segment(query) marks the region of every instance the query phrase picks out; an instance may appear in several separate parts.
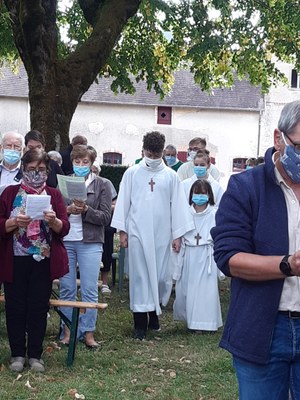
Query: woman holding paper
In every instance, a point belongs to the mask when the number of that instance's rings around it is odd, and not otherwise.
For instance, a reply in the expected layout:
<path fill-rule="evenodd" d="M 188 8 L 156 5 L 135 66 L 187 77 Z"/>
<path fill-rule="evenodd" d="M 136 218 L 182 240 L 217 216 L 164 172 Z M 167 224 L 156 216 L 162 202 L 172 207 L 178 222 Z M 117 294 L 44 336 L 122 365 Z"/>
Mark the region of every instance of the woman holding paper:
<path fill-rule="evenodd" d="M 0 274 L 0 281 L 4 282 L 6 306 L 6 322 L 11 354 L 10 370 L 20 373 L 24 367 L 26 354 L 30 368 L 38 372 L 44 372 L 44 364 L 41 358 L 43 349 L 42 345 L 46 329 L 49 301 L 53 279 L 61 277 L 68 272 L 68 262 L 66 250 L 61 240 L 69 231 L 69 224 L 63 198 L 58 190 L 45 185 L 49 169 L 49 158 L 47 153 L 37 150 L 30 150 L 22 157 L 23 175 L 21 184 L 7 187 L 0 197 L 0 255 L 1 259 Z M 41 215 L 35 215 L 31 213 L 40 209 Z M 26 216 L 26 210 L 30 215 Z M 47 207 L 43 212 L 43 207 Z"/>
<path fill-rule="evenodd" d="M 75 176 L 84 178 L 86 193 L 84 196 L 82 190 L 78 189 L 78 194 L 81 193 L 81 197 L 74 199 L 68 201 L 67 210 L 71 227 L 69 233 L 64 239 L 64 243 L 68 253 L 69 261 L 69 273 L 60 279 L 60 300 L 75 300 L 77 291 L 76 279 L 77 275 L 77 262 L 80 270 L 80 289 L 82 301 L 89 302 L 98 302 L 98 282 L 100 266 L 102 256 L 104 237 L 104 227 L 110 223 L 112 197 L 110 187 L 107 181 L 91 172 L 91 167 L 97 156 L 96 150 L 92 146 L 79 145 L 75 145 L 71 153 L 71 158 Z M 86 347 L 92 350 L 100 346 L 94 339 L 94 332 L 96 328 L 97 310 L 89 309 L 80 316 L 77 336 L 81 340 L 85 342 Z M 63 324 L 61 339 L 64 344 L 69 344 L 70 333 L 69 329 Z M 70 318 L 72 310 L 66 308 L 61 311 Z"/>

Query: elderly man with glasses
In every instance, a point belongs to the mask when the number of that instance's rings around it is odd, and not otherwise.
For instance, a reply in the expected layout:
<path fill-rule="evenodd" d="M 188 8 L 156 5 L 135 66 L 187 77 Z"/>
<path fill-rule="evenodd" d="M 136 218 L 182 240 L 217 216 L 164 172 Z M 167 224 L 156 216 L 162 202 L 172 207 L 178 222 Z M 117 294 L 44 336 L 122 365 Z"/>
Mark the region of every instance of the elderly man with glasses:
<path fill-rule="evenodd" d="M 266 151 L 264 163 L 241 174 L 233 175 L 223 196 L 216 217 L 216 226 L 211 232 L 214 242 L 214 256 L 218 266 L 227 276 L 231 277 L 231 299 L 226 323 L 220 345 L 232 354 L 239 385 L 239 400 L 288 399 L 290 393 L 293 399 L 300 399 L 300 231 L 300 100 L 286 104 L 283 108 L 277 127 L 274 132 L 274 146 Z"/>
<path fill-rule="evenodd" d="M 20 134 L 16 132 L 7 132 L 2 135 L 1 144 L 1 152 L 2 160 L 0 166 L 0 194 L 6 186 L 18 184 L 22 178 L 21 161 L 24 145 L 24 137 Z"/>

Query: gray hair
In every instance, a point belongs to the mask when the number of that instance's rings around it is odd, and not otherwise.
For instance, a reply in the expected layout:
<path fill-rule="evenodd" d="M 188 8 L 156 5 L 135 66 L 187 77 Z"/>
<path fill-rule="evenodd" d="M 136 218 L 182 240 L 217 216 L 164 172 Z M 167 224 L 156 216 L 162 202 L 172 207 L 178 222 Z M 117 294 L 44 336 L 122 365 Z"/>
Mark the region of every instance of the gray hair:
<path fill-rule="evenodd" d="M 53 160 L 57 162 L 61 167 L 62 164 L 62 157 L 60 153 L 54 150 L 48 152 L 48 156 Z"/>
<path fill-rule="evenodd" d="M 278 124 L 278 128 L 280 131 L 285 133 L 289 135 L 289 134 L 293 134 L 293 131 L 296 126 L 296 125 L 300 123 L 300 100 L 297 100 L 286 104 L 282 109 Z"/>
<path fill-rule="evenodd" d="M 177 155 L 177 150 L 175 146 L 171 144 L 170 144 L 166 146 L 165 149 L 166 150 L 175 151 Z"/>
<path fill-rule="evenodd" d="M 23 135 L 15 131 L 9 131 L 11 132 L 6 132 L 2 134 L 1 141 L 2 146 L 8 137 L 13 137 L 19 140 L 22 148 L 25 146 L 25 140 Z"/>

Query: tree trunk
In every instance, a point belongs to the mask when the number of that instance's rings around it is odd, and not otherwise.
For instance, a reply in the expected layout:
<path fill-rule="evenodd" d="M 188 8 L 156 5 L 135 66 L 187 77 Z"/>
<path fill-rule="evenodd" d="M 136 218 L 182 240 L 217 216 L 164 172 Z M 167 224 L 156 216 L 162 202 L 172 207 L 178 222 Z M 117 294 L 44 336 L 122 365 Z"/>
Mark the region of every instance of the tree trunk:
<path fill-rule="evenodd" d="M 40 76 L 36 76 L 30 71 L 28 72 L 29 84 L 29 95 L 30 111 L 31 129 L 36 129 L 43 133 L 46 139 L 46 147 L 47 151 L 54 149 L 58 150 L 65 147 L 69 144 L 69 129 L 72 118 L 77 106 L 79 97 L 78 88 L 72 87 L 69 73 L 53 68 L 47 70 L 47 75 L 43 77 L 42 82 Z"/>
<path fill-rule="evenodd" d="M 58 57 L 58 31 L 56 23 L 56 16 L 57 2 L 53 0 L 4 0 L 5 6 L 9 11 L 15 43 L 28 75 L 31 128 L 41 131 L 46 136 L 46 150 L 64 148 L 69 142 L 69 129 L 72 117 L 83 94 L 87 91 L 106 62 L 113 48 L 129 18 L 137 12 L 141 0 L 78 0 L 84 15 L 93 28 L 90 37 L 69 56 L 63 60 Z"/>

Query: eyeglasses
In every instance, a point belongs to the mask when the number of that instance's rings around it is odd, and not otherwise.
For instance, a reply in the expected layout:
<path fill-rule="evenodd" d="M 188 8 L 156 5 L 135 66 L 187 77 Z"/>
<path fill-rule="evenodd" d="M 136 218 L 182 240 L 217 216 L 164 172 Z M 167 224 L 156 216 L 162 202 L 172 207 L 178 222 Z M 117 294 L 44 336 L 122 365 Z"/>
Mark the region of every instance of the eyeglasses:
<path fill-rule="evenodd" d="M 29 167 L 27 171 L 28 172 L 42 173 L 46 173 L 47 171 L 48 170 L 44 167 L 41 167 L 37 168 Z"/>
<path fill-rule="evenodd" d="M 300 151 L 300 143 L 294 142 L 286 133 L 282 132 L 280 133 L 282 133 L 282 137 L 285 144 L 285 145 L 289 145 L 288 144 L 286 141 L 285 136 L 287 137 L 292 144 L 294 149 L 294 151 Z"/>
<path fill-rule="evenodd" d="M 204 147 L 200 147 L 196 146 L 194 147 L 190 147 L 189 146 L 188 151 L 194 151 L 198 152 L 199 150 L 203 150 L 206 148 Z"/>

